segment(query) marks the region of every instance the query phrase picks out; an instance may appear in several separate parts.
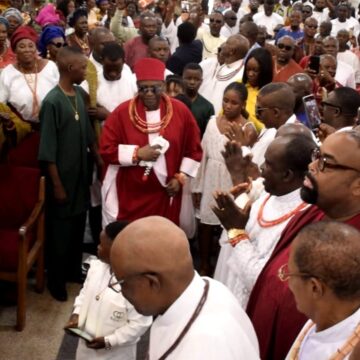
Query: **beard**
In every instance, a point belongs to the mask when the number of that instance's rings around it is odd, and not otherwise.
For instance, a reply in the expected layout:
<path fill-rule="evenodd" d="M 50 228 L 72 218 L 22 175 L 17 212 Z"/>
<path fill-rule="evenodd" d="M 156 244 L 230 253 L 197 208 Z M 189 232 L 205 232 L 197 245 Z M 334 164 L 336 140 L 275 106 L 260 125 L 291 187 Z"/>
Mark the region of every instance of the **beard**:
<path fill-rule="evenodd" d="M 304 201 L 309 204 L 317 204 L 318 198 L 318 186 L 314 178 L 311 173 L 307 172 L 306 176 L 312 184 L 312 188 L 307 187 L 303 184 L 300 190 L 300 195 L 303 201 Z"/>

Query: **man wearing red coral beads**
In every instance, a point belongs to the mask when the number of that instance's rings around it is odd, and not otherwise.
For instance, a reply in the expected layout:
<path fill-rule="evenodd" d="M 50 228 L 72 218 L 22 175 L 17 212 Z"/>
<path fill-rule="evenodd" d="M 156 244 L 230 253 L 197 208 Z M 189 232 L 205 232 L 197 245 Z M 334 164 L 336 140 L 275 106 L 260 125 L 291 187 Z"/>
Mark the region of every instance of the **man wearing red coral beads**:
<path fill-rule="evenodd" d="M 145 58 L 140 60 L 135 65 L 134 70 L 137 79 L 138 95 L 134 98 L 122 104 L 115 109 L 106 120 L 103 130 L 100 143 L 100 152 L 107 166 L 102 188 L 103 204 L 103 222 L 107 223 L 115 219 L 133 220 L 151 215 L 157 215 L 165 217 L 178 224 L 181 204 L 181 188 L 187 176 L 194 177 L 197 172 L 202 153 L 200 142 L 200 135 L 196 122 L 188 108 L 180 102 L 164 94 L 164 77 L 165 65 L 159 60 L 152 58 Z"/>

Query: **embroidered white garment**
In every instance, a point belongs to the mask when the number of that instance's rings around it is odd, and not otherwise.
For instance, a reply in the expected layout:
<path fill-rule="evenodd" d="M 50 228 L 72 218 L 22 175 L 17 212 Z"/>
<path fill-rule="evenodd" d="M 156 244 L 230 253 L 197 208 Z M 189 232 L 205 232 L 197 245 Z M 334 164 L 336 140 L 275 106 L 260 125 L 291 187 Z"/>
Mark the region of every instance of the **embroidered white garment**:
<path fill-rule="evenodd" d="M 220 239 L 220 245 L 231 248 L 231 250 L 227 250 L 228 258 L 221 257 L 222 264 L 216 266 L 228 266 L 228 277 L 222 280 L 227 287 L 231 290 L 238 300 L 243 308 L 246 308 L 250 294 L 259 274 L 268 260 L 278 241 L 283 230 L 291 218 L 277 225 L 269 227 L 261 227 L 257 219 L 260 208 L 269 194 L 264 191 L 263 195 L 259 199 L 253 203 L 250 213 L 249 219 L 246 225 L 245 230 L 249 236 L 250 240 L 242 240 L 233 248 L 227 242 L 227 233 L 224 231 Z M 290 193 L 282 196 L 271 196 L 267 202 L 263 210 L 263 219 L 269 221 L 277 219 L 287 214 L 293 210 L 303 202 L 300 196 L 300 188 Z"/>
<path fill-rule="evenodd" d="M 223 94 L 226 87 L 231 83 L 238 80 L 240 81 L 242 79 L 244 68 L 243 60 L 241 59 L 229 64 L 225 64 L 218 68 L 211 74 L 211 78 L 205 83 L 200 86 L 199 93 L 212 103 L 214 107 L 216 116 L 221 111 L 222 107 Z M 224 77 L 232 73 L 234 73 L 232 77 L 226 80 L 219 80 Z M 203 62 L 199 64 L 203 69 Z M 240 71 L 234 72 L 237 68 Z"/>
<path fill-rule="evenodd" d="M 213 279 L 207 278 L 209 282 L 209 291 L 207 299 L 201 311 L 185 336 L 173 352 L 168 356 L 166 360 L 197 360 L 201 359 L 212 360 L 236 360 L 241 359 L 252 360 L 259 359 L 258 342 L 252 325 L 247 315 L 241 308 L 234 297 L 226 287 Z M 180 296 L 163 315 L 159 315 L 153 323 L 150 332 L 149 360 L 158 360 L 174 343 L 188 322 L 195 310 L 203 294 L 205 282 L 195 271 L 194 279 Z"/>
<path fill-rule="evenodd" d="M 347 341 L 349 339 L 360 322 L 360 309 L 347 318 L 331 327 L 317 333 L 315 324 L 308 332 L 302 342 L 299 352 L 299 360 L 315 359 L 318 360 L 326 360 L 330 359 L 332 355 L 336 353 L 338 349 L 342 347 Z M 303 330 L 307 327 L 310 321 L 308 321 L 304 326 L 299 335 L 301 334 Z M 291 349 L 286 359 L 289 360 L 292 349 Z M 345 360 L 349 359 L 350 354 L 344 358 Z"/>
<path fill-rule="evenodd" d="M 0 77 L 0 102 L 5 103 L 9 102 L 21 115 L 26 120 L 33 122 L 39 122 L 38 117 L 32 117 L 33 107 L 33 95 L 25 79 L 24 74 L 15 68 L 14 65 L 10 64 L 2 70 Z M 39 108 L 41 107 L 41 103 L 50 90 L 51 90 L 58 84 L 59 76 L 58 70 L 56 64 L 52 61 L 48 61 L 44 68 L 37 74 L 37 81 L 36 92 Z M 32 80 L 30 85 L 33 89 L 35 86 L 35 74 L 28 74 L 27 77 Z"/>

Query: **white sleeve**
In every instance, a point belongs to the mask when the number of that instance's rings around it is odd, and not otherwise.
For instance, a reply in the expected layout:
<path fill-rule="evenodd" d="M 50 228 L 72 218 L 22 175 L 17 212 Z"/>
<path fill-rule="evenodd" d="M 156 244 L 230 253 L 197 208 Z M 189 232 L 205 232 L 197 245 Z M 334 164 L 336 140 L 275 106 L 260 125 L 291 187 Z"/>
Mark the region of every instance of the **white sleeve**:
<path fill-rule="evenodd" d="M 9 99 L 9 88 L 7 83 L 6 82 L 6 70 L 3 70 L 0 75 L 0 102 L 2 103 L 6 103 Z"/>
<path fill-rule="evenodd" d="M 152 322 L 152 317 L 144 316 L 137 313 L 134 307 L 127 301 L 128 313 L 128 319 L 127 324 L 115 330 L 114 333 L 105 337 L 109 342 L 112 347 L 119 345 L 123 345 L 127 343 L 133 343 L 140 337 L 144 334 Z"/>

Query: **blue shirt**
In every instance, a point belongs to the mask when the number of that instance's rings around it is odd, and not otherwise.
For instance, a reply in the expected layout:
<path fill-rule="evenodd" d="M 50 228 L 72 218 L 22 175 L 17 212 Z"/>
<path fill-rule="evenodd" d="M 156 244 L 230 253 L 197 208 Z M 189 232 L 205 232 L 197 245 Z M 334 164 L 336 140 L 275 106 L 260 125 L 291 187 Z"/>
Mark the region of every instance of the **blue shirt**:
<path fill-rule="evenodd" d="M 297 42 L 303 38 L 304 37 L 304 33 L 303 30 L 300 29 L 296 31 L 292 31 L 290 27 L 285 27 L 281 29 L 280 29 L 277 34 L 275 38 L 275 42 L 276 44 L 278 40 L 284 36 L 289 36 L 291 37 Z"/>

